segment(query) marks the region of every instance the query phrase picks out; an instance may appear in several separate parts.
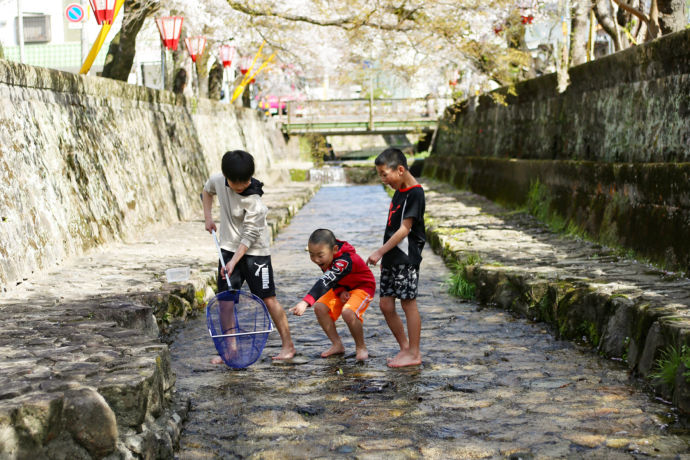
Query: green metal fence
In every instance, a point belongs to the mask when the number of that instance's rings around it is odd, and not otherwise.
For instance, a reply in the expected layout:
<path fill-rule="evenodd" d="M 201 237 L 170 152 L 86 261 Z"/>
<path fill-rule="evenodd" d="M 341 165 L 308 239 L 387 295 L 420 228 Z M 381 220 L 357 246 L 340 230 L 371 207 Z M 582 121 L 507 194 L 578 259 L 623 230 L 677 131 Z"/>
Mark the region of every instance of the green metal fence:
<path fill-rule="evenodd" d="M 24 45 L 24 63 L 31 65 L 61 70 L 72 70 L 80 68 L 82 64 L 81 55 L 81 43 L 68 43 L 66 44 L 46 44 Z M 9 47 L 4 47 L 5 59 L 19 62 L 19 46 Z M 94 66 L 102 66 L 107 55 L 108 47 L 104 46 L 99 53 L 94 63 Z"/>

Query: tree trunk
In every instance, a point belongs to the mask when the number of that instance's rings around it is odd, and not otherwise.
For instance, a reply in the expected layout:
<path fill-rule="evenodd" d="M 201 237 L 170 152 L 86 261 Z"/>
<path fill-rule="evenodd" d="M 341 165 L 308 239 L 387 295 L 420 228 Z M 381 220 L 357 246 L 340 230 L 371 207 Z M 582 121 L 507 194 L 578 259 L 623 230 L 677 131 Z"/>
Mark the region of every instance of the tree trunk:
<path fill-rule="evenodd" d="M 611 38 L 612 39 L 615 51 L 619 51 L 622 49 L 616 25 L 613 11 L 611 3 L 611 0 L 596 0 L 594 7 L 594 11 L 597 21 Z"/>
<path fill-rule="evenodd" d="M 156 11 L 159 7 L 159 3 L 149 2 L 145 0 L 125 0 L 123 22 L 122 28 L 110 43 L 108 52 L 102 74 L 105 77 L 123 81 L 127 81 L 133 64 L 136 49 L 136 37 L 143 25 L 145 19 Z"/>
<path fill-rule="evenodd" d="M 175 74 L 172 87 L 172 91 L 177 94 L 183 94 L 188 81 L 187 72 L 184 68 L 179 68 Z"/>
<path fill-rule="evenodd" d="M 646 21 L 638 21 L 638 22 L 631 32 L 632 35 L 636 41 L 635 45 L 636 44 L 643 43 L 646 39 L 648 33 L 648 29 Z"/>
<path fill-rule="evenodd" d="M 649 16 L 650 20 L 647 24 L 648 29 L 646 39 L 645 41 L 654 40 L 652 39 L 658 38 L 661 34 L 659 26 L 659 12 L 657 0 L 652 0 L 650 10 Z"/>
<path fill-rule="evenodd" d="M 186 85 L 191 85 L 191 75 L 186 65 L 187 55 L 185 49 L 185 44 L 186 32 L 184 27 L 182 27 L 177 50 L 172 51 L 172 70 L 170 74 L 173 77 L 172 86 L 166 86 L 166 88 L 171 88 L 174 92 L 176 87 L 175 85 L 179 83 L 178 78 L 181 70 L 184 70 L 185 82 Z M 183 90 L 185 85 L 181 86 Z M 173 14 L 177 14 L 177 12 L 173 12 Z"/>
<path fill-rule="evenodd" d="M 223 68 L 222 64 L 217 61 L 215 61 L 209 72 L 208 83 L 208 98 L 212 100 L 220 100 L 221 96 L 221 92 L 223 80 Z"/>
<path fill-rule="evenodd" d="M 686 17 L 686 4 L 685 0 L 658 0 L 659 20 L 659 24 L 662 34 L 666 34 L 682 30 L 685 28 L 687 22 Z"/>
<path fill-rule="evenodd" d="M 251 85 L 247 84 L 241 97 L 242 101 L 242 106 L 247 108 L 251 108 Z"/>
<path fill-rule="evenodd" d="M 210 56 L 210 43 L 207 44 L 202 54 L 198 56 L 195 64 L 198 81 L 197 82 L 198 88 L 198 92 L 197 94 L 201 97 L 208 93 L 208 63 Z"/>
<path fill-rule="evenodd" d="M 624 10 L 623 8 L 619 7 L 617 13 L 617 20 L 620 27 L 625 27 L 631 22 L 632 18 L 632 14 Z M 640 2 L 637 0 L 623 0 L 623 3 L 625 3 L 633 8 L 640 10 Z"/>
<path fill-rule="evenodd" d="M 588 17 L 592 5 L 589 0 L 574 0 L 572 6 L 571 34 L 570 39 L 570 65 L 573 66 L 586 62 L 587 54 L 587 47 L 589 31 L 588 26 Z"/>

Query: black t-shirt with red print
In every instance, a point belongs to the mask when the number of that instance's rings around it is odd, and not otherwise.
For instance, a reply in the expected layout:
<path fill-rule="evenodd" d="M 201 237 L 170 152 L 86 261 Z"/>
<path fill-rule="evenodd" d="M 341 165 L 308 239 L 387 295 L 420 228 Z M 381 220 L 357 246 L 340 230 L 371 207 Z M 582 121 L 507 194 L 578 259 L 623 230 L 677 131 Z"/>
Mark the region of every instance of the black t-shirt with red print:
<path fill-rule="evenodd" d="M 397 265 L 420 265 L 422 258 L 422 251 L 426 240 L 424 225 L 425 198 L 422 186 L 418 184 L 411 187 L 398 190 L 394 193 L 389 210 L 386 228 L 384 234 L 384 245 L 401 226 L 404 219 L 412 218 L 413 222 L 410 232 L 400 243 L 385 254 L 382 259 L 382 265 L 389 267 Z"/>

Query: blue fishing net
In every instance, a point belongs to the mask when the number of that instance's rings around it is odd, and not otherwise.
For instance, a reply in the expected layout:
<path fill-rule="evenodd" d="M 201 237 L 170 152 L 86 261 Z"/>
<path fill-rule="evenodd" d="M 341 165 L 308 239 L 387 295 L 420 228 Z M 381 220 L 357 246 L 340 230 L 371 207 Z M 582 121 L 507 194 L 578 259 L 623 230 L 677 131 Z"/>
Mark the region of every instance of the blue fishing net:
<path fill-rule="evenodd" d="M 272 325 L 268 311 L 262 300 L 254 295 L 237 290 L 230 290 L 219 293 L 208 304 L 206 310 L 208 329 L 220 357 L 228 366 L 237 369 L 246 368 L 258 360 L 264 348 L 269 334 L 272 330 Z"/>

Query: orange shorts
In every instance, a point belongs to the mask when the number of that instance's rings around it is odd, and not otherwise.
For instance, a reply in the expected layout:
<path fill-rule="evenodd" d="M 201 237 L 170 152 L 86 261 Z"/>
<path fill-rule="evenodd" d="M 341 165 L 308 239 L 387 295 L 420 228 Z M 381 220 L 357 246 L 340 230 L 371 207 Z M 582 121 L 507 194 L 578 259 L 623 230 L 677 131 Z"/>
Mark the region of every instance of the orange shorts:
<path fill-rule="evenodd" d="M 340 299 L 338 295 L 337 296 L 332 289 L 317 300 L 317 303 L 324 303 L 329 309 L 331 314 L 329 314 L 333 321 L 336 321 L 341 314 L 343 309 L 347 309 L 352 310 L 360 321 L 363 321 L 362 316 L 367 308 L 372 298 L 365 290 L 357 289 L 350 291 L 350 297 L 347 302 L 343 303 Z"/>

